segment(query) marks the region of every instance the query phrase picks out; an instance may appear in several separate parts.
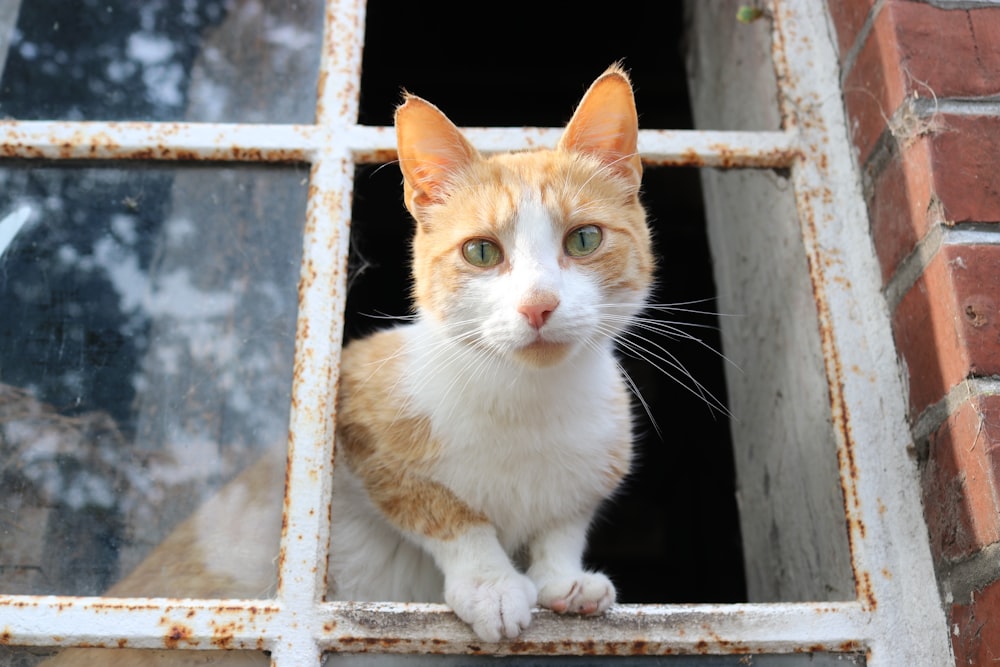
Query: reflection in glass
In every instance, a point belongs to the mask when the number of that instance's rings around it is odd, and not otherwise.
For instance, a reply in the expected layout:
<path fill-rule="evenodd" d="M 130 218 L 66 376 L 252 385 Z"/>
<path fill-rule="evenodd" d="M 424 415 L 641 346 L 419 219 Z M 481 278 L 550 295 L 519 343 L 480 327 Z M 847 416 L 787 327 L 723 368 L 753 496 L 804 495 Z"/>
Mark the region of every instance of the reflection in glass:
<path fill-rule="evenodd" d="M 280 523 L 284 447 L 287 429 L 306 175 L 301 168 L 24 168 L 18 165 L 0 169 L 0 593 L 100 595 L 121 579 L 111 594 L 205 597 L 224 596 L 257 597 L 272 594 Z M 212 492 L 240 473 L 239 481 L 206 503 Z"/>
<path fill-rule="evenodd" d="M 25 649 L 0 646 L 0 665 L 8 667 L 104 667 L 109 665 L 135 667 L 167 667 L 174 665 L 178 667 L 196 664 L 202 667 L 247 667 L 255 665 L 266 667 L 270 661 L 264 653 L 232 650 L 214 651 L 178 651 L 129 649 L 103 649 L 97 648 L 60 650 L 51 648 L 37 648 Z"/>
<path fill-rule="evenodd" d="M 128 0 L 5 0 L 0 8 L 0 117 L 28 120 L 132 120 L 218 122 L 312 122 L 321 42 L 323 3 L 268 0 L 145 0 L 141 3 Z"/>

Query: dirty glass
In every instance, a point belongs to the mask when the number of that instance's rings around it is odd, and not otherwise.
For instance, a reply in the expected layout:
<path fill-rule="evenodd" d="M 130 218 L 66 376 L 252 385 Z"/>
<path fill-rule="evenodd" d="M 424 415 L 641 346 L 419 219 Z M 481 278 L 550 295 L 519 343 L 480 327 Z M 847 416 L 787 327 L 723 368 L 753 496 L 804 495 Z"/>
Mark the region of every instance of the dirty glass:
<path fill-rule="evenodd" d="M 287 2 L 283 0 L 142 0 L 0 0 L 0 118 L 27 120 L 128 120 L 221 122 L 313 122 L 322 30 L 322 2 Z"/>
<path fill-rule="evenodd" d="M 49 166 L 11 163 L 0 165 L 0 593 L 209 597 L 263 597 L 273 594 L 280 527 L 284 447 L 287 435 L 299 268 L 307 184 L 306 167 Z"/>

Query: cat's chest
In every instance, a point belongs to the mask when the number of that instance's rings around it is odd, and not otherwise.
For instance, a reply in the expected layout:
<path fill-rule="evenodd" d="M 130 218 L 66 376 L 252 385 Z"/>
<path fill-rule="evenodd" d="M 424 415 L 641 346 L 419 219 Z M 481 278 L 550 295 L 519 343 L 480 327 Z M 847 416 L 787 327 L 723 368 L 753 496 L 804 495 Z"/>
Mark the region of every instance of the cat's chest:
<path fill-rule="evenodd" d="M 628 405 L 614 361 L 598 357 L 579 360 L 586 365 L 565 374 L 506 375 L 500 370 L 478 382 L 442 376 L 422 383 L 419 395 L 411 397 L 412 404 L 430 420 L 435 446 L 434 477 L 458 494 L 466 502 L 490 516 L 505 542 L 518 543 L 544 524 L 579 511 L 589 511 L 609 493 L 609 481 L 627 456 L 630 426 Z"/>

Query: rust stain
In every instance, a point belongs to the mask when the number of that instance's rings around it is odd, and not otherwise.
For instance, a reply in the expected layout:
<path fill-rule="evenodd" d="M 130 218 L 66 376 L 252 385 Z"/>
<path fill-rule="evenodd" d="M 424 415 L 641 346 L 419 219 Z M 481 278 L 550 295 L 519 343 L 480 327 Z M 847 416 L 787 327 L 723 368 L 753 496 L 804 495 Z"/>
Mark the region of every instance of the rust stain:
<path fill-rule="evenodd" d="M 872 589 L 870 574 L 866 571 L 859 574 L 856 584 L 858 591 L 858 596 L 865 608 L 870 611 L 875 611 L 879 605 Z"/>
<path fill-rule="evenodd" d="M 192 638 L 193 634 L 191 628 L 177 623 L 169 624 L 169 620 L 164 617 L 163 622 L 164 625 L 170 624 L 168 630 L 163 639 L 164 646 L 169 649 L 176 649 L 182 642 L 191 646 L 198 646 L 199 642 Z"/>
<path fill-rule="evenodd" d="M 377 149 L 361 151 L 355 154 L 355 160 L 361 164 L 378 164 L 391 163 L 397 161 L 398 157 L 398 152 L 394 149 Z"/>
<path fill-rule="evenodd" d="M 744 642 L 727 640 L 710 632 L 711 637 L 698 641 L 691 649 L 681 650 L 666 644 L 646 639 L 615 641 L 599 641 L 592 639 L 576 641 L 567 640 L 538 642 L 518 640 L 487 646 L 476 644 L 463 644 L 461 652 L 470 655 L 563 655 L 624 656 L 689 654 L 716 655 L 744 655 L 767 652 L 765 650 L 752 648 Z M 363 653 L 382 651 L 410 653 L 415 650 L 433 654 L 452 653 L 447 649 L 449 642 L 442 639 L 403 640 L 388 638 L 345 636 L 337 639 L 340 652 Z M 808 652 L 800 648 L 797 652 Z"/>
<path fill-rule="evenodd" d="M 830 412 L 833 425 L 838 432 L 837 458 L 847 527 L 848 544 L 855 569 L 854 575 L 857 598 L 873 610 L 876 604 L 868 572 L 857 571 L 857 546 L 855 539 L 866 539 L 866 527 L 861 517 L 861 504 L 858 486 L 859 478 L 858 465 L 855 456 L 855 444 L 852 432 L 850 411 L 844 400 L 845 388 L 844 377 L 845 371 L 838 353 L 832 322 L 829 299 L 826 293 L 827 278 L 825 273 L 838 262 L 835 258 L 822 254 L 815 241 L 818 237 L 815 201 L 824 199 L 824 192 L 812 190 L 803 192 L 796 198 L 804 236 L 807 240 L 807 260 L 814 300 L 817 310 L 820 337 L 826 371 Z"/>
<path fill-rule="evenodd" d="M 211 644 L 222 649 L 230 649 L 234 648 L 235 635 L 245 629 L 243 625 L 234 621 L 223 624 L 215 623 L 214 621 L 210 623 L 212 630 L 212 637 L 210 641 Z"/>

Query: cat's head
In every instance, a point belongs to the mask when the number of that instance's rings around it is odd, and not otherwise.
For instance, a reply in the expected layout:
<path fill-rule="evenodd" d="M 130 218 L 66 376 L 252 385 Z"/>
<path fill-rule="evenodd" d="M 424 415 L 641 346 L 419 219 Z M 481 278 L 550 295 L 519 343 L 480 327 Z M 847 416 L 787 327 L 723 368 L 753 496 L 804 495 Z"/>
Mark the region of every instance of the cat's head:
<path fill-rule="evenodd" d="M 457 340 L 532 366 L 550 366 L 570 357 L 584 346 L 597 346 L 618 333 L 641 308 L 650 290 L 654 266 L 645 212 L 638 198 L 642 168 L 636 145 L 638 128 L 632 89 L 626 74 L 614 65 L 592 84 L 567 126 L 556 149 L 482 156 L 436 106 L 410 94 L 396 112 L 396 127 L 406 206 L 418 223 L 413 246 L 414 298 L 420 316 L 431 319 Z"/>

